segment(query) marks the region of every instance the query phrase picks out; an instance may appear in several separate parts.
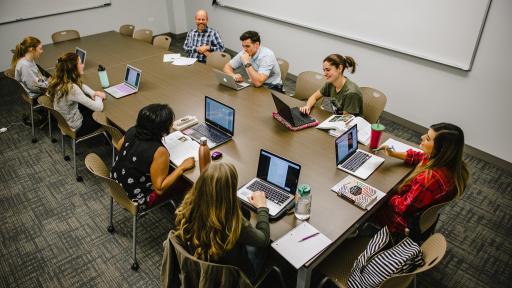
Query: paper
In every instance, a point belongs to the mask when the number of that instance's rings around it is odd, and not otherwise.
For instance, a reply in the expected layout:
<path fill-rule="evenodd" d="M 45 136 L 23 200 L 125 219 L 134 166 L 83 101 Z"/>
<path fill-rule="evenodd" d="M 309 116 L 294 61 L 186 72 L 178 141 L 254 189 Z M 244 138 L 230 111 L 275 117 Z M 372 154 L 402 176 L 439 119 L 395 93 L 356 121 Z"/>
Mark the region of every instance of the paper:
<path fill-rule="evenodd" d="M 296 268 L 298 269 L 332 243 L 332 241 L 307 222 L 303 222 L 292 230 L 271 244 L 271 246 Z M 309 236 L 312 236 L 302 241 L 301 240 Z M 316 233 L 320 234 L 313 236 Z"/>
<path fill-rule="evenodd" d="M 405 152 L 410 149 L 412 149 L 419 152 L 422 152 L 422 150 L 418 148 L 411 146 L 407 144 L 403 143 L 391 138 L 390 138 L 381 144 L 383 145 L 388 145 L 389 147 L 393 147 L 394 151 L 399 152 Z"/>
<path fill-rule="evenodd" d="M 355 205 L 367 210 L 371 209 L 376 203 L 385 196 L 385 193 L 351 176 L 347 176 L 330 189 L 342 198 L 347 200 Z"/>
<path fill-rule="evenodd" d="M 331 116 L 318 125 L 316 128 L 321 129 L 333 129 L 344 130 L 347 128 L 345 124 L 346 122 L 350 121 L 355 117 L 352 115 L 331 115 Z"/>
<path fill-rule="evenodd" d="M 166 148 L 169 152 L 170 156 L 170 160 L 174 165 L 179 165 L 186 159 L 193 156 L 196 161 L 198 160 L 198 156 L 199 144 L 188 136 L 179 131 L 177 131 L 168 135 L 162 139 L 162 142 Z"/>
<path fill-rule="evenodd" d="M 346 128 L 342 129 L 333 129 L 329 131 L 329 134 L 334 137 L 338 137 L 350 127 L 351 127 L 357 124 L 358 136 L 358 142 L 359 142 L 364 145 L 368 145 L 370 143 L 371 129 L 371 124 L 361 117 L 355 117 L 344 124 L 348 127 Z"/>
<path fill-rule="evenodd" d="M 182 56 L 178 53 L 173 53 L 169 54 L 165 54 L 163 57 L 163 62 L 171 62 L 181 57 Z"/>
<path fill-rule="evenodd" d="M 175 59 L 172 63 L 173 65 L 182 66 L 188 66 L 193 64 L 198 60 L 195 58 L 191 58 L 182 57 Z"/>

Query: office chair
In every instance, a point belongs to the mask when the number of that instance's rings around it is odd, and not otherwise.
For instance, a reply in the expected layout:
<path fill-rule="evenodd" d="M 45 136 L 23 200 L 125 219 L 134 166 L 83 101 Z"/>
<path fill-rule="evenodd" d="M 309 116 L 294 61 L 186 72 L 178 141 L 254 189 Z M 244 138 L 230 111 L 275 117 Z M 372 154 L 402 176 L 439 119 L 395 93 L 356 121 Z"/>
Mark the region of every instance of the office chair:
<path fill-rule="evenodd" d="M 96 153 L 89 153 L 85 159 L 85 165 L 90 172 L 96 176 L 99 177 L 102 182 L 107 185 L 107 189 L 110 195 L 110 209 L 109 226 L 107 227 L 107 231 L 112 234 L 115 230 L 113 223 L 113 203 L 114 201 L 132 215 L 132 257 L 133 263 L 132 261 L 131 269 L 135 271 L 139 269 L 139 265 L 137 259 L 136 249 L 137 227 L 137 222 L 138 218 L 169 202 L 171 202 L 174 207 L 176 207 L 170 198 L 169 201 L 164 201 L 144 211 L 139 211 L 138 203 L 135 201 L 131 201 L 123 187 L 109 177 L 110 175 L 110 171 L 101 158 Z"/>
<path fill-rule="evenodd" d="M 385 107 L 387 100 L 387 96 L 380 91 L 376 89 L 368 87 L 361 87 L 361 90 L 363 98 L 363 110 L 362 117 L 370 123 L 376 123 Z"/>
<path fill-rule="evenodd" d="M 307 101 L 310 96 L 324 85 L 325 81 L 323 75 L 319 73 L 312 71 L 305 71 L 300 73 L 297 77 L 296 83 L 295 94 L 291 96 L 302 101 Z"/>
<path fill-rule="evenodd" d="M 76 156 L 76 144 L 82 141 L 93 137 L 102 134 L 109 140 L 103 128 L 101 128 L 87 135 L 80 137 L 76 137 L 76 131 L 71 129 L 66 121 L 60 113 L 53 108 L 53 104 L 49 96 L 44 95 L 37 98 L 38 103 L 42 106 L 46 108 L 57 121 L 58 126 L 61 132 L 61 146 L 65 162 L 71 159 L 65 154 L 64 135 L 68 136 L 72 140 L 73 158 L 73 166 L 76 180 L 81 183 L 83 180 L 82 176 L 79 176 L 77 171 Z"/>
<path fill-rule="evenodd" d="M 162 287 L 172 287 L 172 279 L 170 279 L 173 273 L 169 275 L 165 269 L 165 264 L 172 264 L 167 261 L 177 260 L 179 269 L 179 278 L 181 282 L 181 287 L 200 287 L 205 288 L 228 287 L 239 287 L 243 288 L 256 287 L 260 287 L 267 276 L 272 271 L 276 272 L 282 287 L 286 287 L 284 280 L 280 271 L 276 266 L 268 266 L 261 274 L 254 285 L 248 278 L 238 267 L 213 263 L 200 260 L 190 254 L 182 246 L 181 241 L 174 236 L 174 231 L 170 231 L 168 239 L 164 243 L 164 255 L 162 279 Z M 176 259 L 170 259 L 168 258 L 176 256 Z"/>
<path fill-rule="evenodd" d="M 206 60 L 206 65 L 218 70 L 223 71 L 223 69 L 226 63 L 227 63 L 231 60 L 231 56 L 227 53 L 218 51 L 214 51 L 209 54 Z"/>
<path fill-rule="evenodd" d="M 119 33 L 124 36 L 133 37 L 134 31 L 134 25 L 128 24 L 123 24 L 125 25 L 121 25 L 119 29 Z"/>
<path fill-rule="evenodd" d="M 115 161 L 116 147 L 117 143 L 122 139 L 123 135 L 117 128 L 111 125 L 110 124 L 104 112 L 98 111 L 94 111 L 96 112 L 93 112 L 92 116 L 95 121 L 96 122 L 101 125 L 106 132 L 110 135 L 112 148 L 112 165 L 113 165 Z"/>
<path fill-rule="evenodd" d="M 141 40 L 150 44 L 152 44 L 152 38 L 153 34 L 152 30 L 148 29 L 140 29 L 135 31 L 134 30 L 133 38 L 139 40 Z"/>
<path fill-rule="evenodd" d="M 80 38 L 80 35 L 78 31 L 76 30 L 62 30 L 64 31 L 59 31 L 52 34 L 51 36 L 53 43 L 57 43 L 70 40 L 76 39 Z"/>
<path fill-rule="evenodd" d="M 365 249 L 371 238 L 366 236 L 366 237 L 349 238 L 338 247 L 317 267 L 318 271 L 324 273 L 327 277 L 322 280 L 317 287 L 322 287 L 326 282 L 330 280 L 339 287 L 348 287 L 348 279 L 350 275 L 353 264 L 357 258 Z M 413 272 L 395 275 L 383 282 L 379 287 L 382 288 L 403 288 L 408 287 L 412 282 L 416 288 L 416 274 L 429 270 L 441 261 L 445 254 L 447 245 L 445 237 L 439 233 L 435 233 L 426 240 L 421 246 L 425 265 L 416 269 Z"/>
<path fill-rule="evenodd" d="M 153 42 L 153 46 L 159 47 L 165 49 L 166 51 L 169 50 L 170 45 L 172 41 L 172 38 L 168 36 L 162 35 L 154 38 Z"/>
<path fill-rule="evenodd" d="M 284 86 L 284 84 L 285 80 L 289 70 L 289 62 L 281 58 L 277 58 L 277 62 L 278 62 L 281 74 L 281 79 Z"/>

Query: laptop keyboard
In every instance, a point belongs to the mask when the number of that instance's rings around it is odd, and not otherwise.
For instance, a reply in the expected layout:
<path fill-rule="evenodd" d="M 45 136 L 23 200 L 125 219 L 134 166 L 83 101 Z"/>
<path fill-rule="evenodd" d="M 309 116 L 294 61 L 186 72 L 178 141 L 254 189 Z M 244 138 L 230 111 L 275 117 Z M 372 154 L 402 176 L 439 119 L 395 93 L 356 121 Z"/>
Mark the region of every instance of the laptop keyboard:
<path fill-rule="evenodd" d="M 271 186 L 261 181 L 257 180 L 256 180 L 246 188 L 254 192 L 255 191 L 261 191 L 265 193 L 266 199 L 267 199 L 279 205 L 282 205 L 285 201 L 289 199 L 290 195 L 291 194 L 286 194 Z"/>
<path fill-rule="evenodd" d="M 295 126 L 301 126 L 309 123 L 313 121 L 307 116 L 304 116 L 297 107 L 291 109 L 293 119 Z"/>
<path fill-rule="evenodd" d="M 121 84 L 123 85 L 119 85 L 116 87 L 116 91 L 117 90 L 122 93 L 129 93 L 134 91 L 135 90 L 130 87 L 126 85 Z"/>
<path fill-rule="evenodd" d="M 367 154 L 360 151 L 356 151 L 356 153 L 347 161 L 341 165 L 341 167 L 350 171 L 354 172 L 359 168 L 370 158 L 371 158 L 371 155 Z"/>
<path fill-rule="evenodd" d="M 216 129 L 212 128 L 207 125 L 203 123 L 201 123 L 193 127 L 193 131 L 194 130 L 201 134 L 205 136 L 211 141 L 215 143 L 220 143 L 224 141 L 229 137 L 221 132 L 217 131 Z"/>

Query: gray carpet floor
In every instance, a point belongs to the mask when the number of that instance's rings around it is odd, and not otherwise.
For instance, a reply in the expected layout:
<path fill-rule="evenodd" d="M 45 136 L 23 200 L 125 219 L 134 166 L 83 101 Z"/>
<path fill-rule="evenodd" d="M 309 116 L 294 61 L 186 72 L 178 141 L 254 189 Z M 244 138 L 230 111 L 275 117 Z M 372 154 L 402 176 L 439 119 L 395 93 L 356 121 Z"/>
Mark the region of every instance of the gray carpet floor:
<path fill-rule="evenodd" d="M 110 148 L 101 137 L 78 144 L 78 171 L 84 178 L 83 184 L 75 181 L 71 162 L 64 161 L 59 143 L 51 143 L 46 128 L 36 130 L 39 141 L 35 144 L 30 143 L 30 129 L 20 123 L 22 114 L 28 109 L 16 96 L 11 80 L 4 78 L 2 73 L 0 77 L 0 127 L 9 127 L 7 132 L 0 135 L 0 287 L 159 287 L 159 272 L 162 255 L 162 242 L 166 237 L 171 225 L 169 208 L 163 207 L 140 219 L 138 229 L 138 253 L 140 268 L 138 272 L 131 271 L 131 216 L 117 206 L 114 212 L 115 234 L 109 234 L 106 230 L 108 222 L 109 198 L 100 182 L 87 171 L 82 161 L 87 153 L 95 152 L 105 159 L 110 159 Z M 448 242 L 447 254 L 438 267 L 418 276 L 417 287 L 509 287 L 512 280 L 512 245 L 510 239 L 512 228 L 512 172 L 502 170 L 491 164 L 469 155 L 464 155 L 471 172 L 471 180 L 462 199 L 452 203 L 443 210 L 437 230 L 445 236 Z M 412 141 L 418 142 L 421 135 L 387 119 L 381 119 L 388 131 L 399 137 Z M 290 287 L 294 285 L 295 276 L 293 269 L 285 269 L 285 276 Z M 288 93 L 293 93 L 295 83 L 288 78 L 285 86 Z M 175 41 L 173 47 L 179 48 L 179 41 Z M 322 276 L 315 275 L 314 283 Z M 72 151 L 68 142 L 66 151 Z M 273 281 L 264 286 L 272 287 Z"/>

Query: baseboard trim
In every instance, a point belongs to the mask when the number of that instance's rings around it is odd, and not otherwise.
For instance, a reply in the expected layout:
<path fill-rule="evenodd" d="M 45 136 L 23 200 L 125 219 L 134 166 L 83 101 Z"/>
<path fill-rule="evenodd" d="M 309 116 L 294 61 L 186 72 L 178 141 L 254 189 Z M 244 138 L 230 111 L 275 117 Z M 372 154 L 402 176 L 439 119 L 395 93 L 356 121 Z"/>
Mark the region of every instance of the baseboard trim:
<path fill-rule="evenodd" d="M 478 158 L 497 166 L 502 169 L 506 171 L 512 171 L 512 163 L 490 154 L 472 146 L 466 144 L 464 148 L 464 152 L 470 155 Z M 427 127 L 422 126 L 400 117 L 386 111 L 383 111 L 382 116 L 405 127 L 420 133 L 424 133 L 427 131 Z"/>

